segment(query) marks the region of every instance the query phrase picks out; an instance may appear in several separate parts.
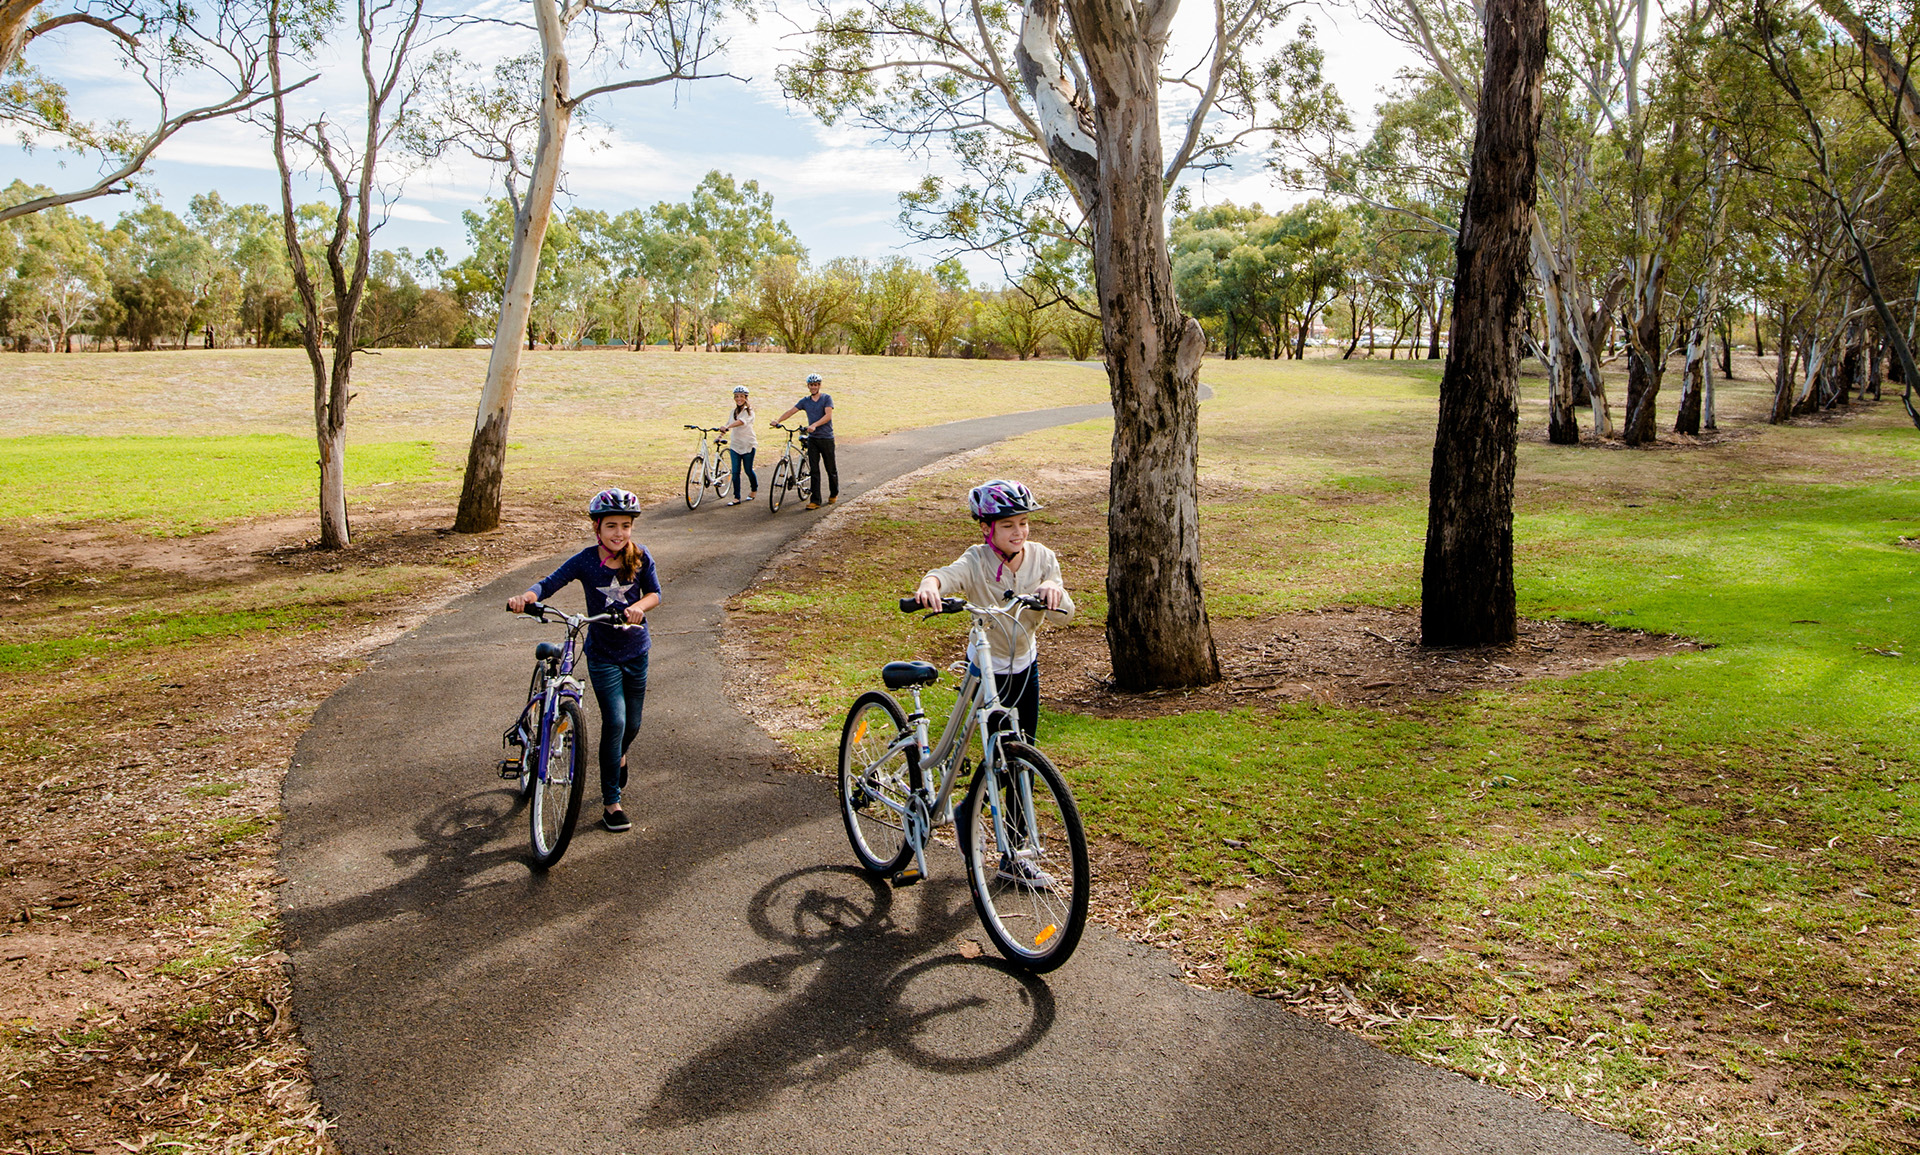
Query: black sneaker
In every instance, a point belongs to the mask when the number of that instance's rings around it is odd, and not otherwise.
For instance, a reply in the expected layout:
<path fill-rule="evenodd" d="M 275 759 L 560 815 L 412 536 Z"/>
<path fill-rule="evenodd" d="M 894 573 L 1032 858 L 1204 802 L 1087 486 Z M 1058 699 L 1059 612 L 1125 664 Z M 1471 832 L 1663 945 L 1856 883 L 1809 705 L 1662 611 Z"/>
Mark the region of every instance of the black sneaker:
<path fill-rule="evenodd" d="M 622 810 L 609 809 L 604 812 L 603 819 L 603 824 L 608 831 L 617 833 L 626 832 L 631 829 L 631 822 L 627 814 Z"/>

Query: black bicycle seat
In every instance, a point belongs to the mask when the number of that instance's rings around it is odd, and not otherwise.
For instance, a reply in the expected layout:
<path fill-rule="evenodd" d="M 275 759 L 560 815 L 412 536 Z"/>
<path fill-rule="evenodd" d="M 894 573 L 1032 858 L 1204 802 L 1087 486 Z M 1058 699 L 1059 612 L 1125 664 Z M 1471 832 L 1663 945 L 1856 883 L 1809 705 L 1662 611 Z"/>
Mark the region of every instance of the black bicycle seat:
<path fill-rule="evenodd" d="M 550 642 L 540 642 L 535 649 L 536 660 L 546 661 L 559 658 L 563 649 L 557 644 Z"/>
<path fill-rule="evenodd" d="M 932 684 L 938 680 L 939 674 L 935 666 L 922 660 L 886 663 L 881 672 L 882 679 L 887 688 L 896 690 L 912 686 Z"/>

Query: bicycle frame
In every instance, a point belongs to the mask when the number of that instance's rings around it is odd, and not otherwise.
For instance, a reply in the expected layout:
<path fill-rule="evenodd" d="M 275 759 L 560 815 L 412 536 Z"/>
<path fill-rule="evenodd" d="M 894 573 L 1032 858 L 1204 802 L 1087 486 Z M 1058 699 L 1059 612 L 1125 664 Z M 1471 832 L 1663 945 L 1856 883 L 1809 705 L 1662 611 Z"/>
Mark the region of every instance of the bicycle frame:
<path fill-rule="evenodd" d="M 999 700 L 996 681 L 985 673 L 992 665 L 985 624 L 989 615 L 1014 616 L 1003 607 L 983 607 L 967 603 L 964 609 L 972 615 L 966 652 L 966 666 L 953 710 L 936 745 L 928 747 L 929 719 L 923 705 L 919 685 L 910 688 L 914 708 L 908 715 L 910 732 L 890 745 L 888 754 L 903 748 L 910 767 L 922 780 L 912 804 L 903 809 L 884 797 L 876 799 L 898 814 L 914 848 L 915 862 L 923 878 L 927 873 L 923 850 L 933 827 L 954 823 L 953 798 L 966 748 L 977 733 L 980 740 L 980 759 L 974 773 L 996 775 L 998 746 L 1008 734 L 1019 735 L 1013 711 Z M 987 792 L 997 835 L 1005 834 L 997 791 L 989 780 Z M 938 788 L 928 791 L 925 777 L 935 767 L 940 771 Z M 1023 798 L 1023 805 L 1031 812 L 1031 794 Z"/>
<path fill-rule="evenodd" d="M 531 693 L 518 724 L 523 726 L 529 737 L 528 754 L 538 753 L 534 770 L 536 780 L 543 780 L 546 772 L 545 756 L 560 703 L 565 700 L 580 704 L 584 698 L 584 683 L 573 672 L 580 649 L 579 637 L 592 623 L 614 621 L 610 615 L 572 615 L 541 603 L 533 603 L 527 609 L 543 623 L 557 619 L 568 628 L 559 656 L 545 659 L 537 693 Z M 538 726 L 524 726 L 537 704 L 539 711 Z"/>

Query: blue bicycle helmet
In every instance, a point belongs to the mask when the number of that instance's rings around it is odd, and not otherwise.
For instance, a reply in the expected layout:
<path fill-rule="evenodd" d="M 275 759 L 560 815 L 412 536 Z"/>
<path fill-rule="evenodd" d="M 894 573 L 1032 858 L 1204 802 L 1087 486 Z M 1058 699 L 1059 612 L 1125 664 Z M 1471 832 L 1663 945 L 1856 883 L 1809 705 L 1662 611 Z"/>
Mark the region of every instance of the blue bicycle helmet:
<path fill-rule="evenodd" d="M 638 516 L 641 510 L 640 500 L 633 492 L 617 488 L 610 488 L 600 492 L 591 500 L 588 511 L 589 515 L 597 521 L 601 517 L 613 515 Z"/>

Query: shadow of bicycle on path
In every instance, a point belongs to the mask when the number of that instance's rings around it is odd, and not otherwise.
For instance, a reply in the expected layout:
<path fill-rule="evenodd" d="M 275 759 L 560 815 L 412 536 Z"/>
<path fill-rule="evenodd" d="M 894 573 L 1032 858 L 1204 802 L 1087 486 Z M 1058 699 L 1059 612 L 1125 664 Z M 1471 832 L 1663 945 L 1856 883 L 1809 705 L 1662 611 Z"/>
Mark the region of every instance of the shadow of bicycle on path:
<path fill-rule="evenodd" d="M 633 1124 L 641 1128 L 671 1127 L 759 1109 L 783 1089 L 824 1086 L 864 1067 L 883 1054 L 936 1074 L 962 1074 L 997 1067 L 1027 1052 L 1049 1032 L 1055 1020 L 1055 997 L 1045 981 L 998 961 L 955 953 L 923 957 L 975 919 L 964 884 L 954 880 L 926 882 L 897 894 L 887 883 L 853 867 L 819 866 L 793 871 L 764 885 L 749 905 L 749 923 L 761 938 L 792 949 L 734 969 L 728 981 L 793 995 L 783 1005 L 735 1028 L 729 1036 L 684 1062 L 668 1076 L 655 1100 Z"/>

